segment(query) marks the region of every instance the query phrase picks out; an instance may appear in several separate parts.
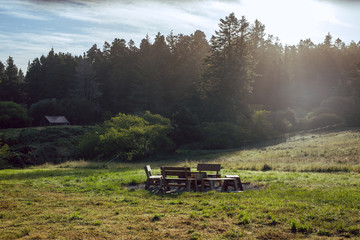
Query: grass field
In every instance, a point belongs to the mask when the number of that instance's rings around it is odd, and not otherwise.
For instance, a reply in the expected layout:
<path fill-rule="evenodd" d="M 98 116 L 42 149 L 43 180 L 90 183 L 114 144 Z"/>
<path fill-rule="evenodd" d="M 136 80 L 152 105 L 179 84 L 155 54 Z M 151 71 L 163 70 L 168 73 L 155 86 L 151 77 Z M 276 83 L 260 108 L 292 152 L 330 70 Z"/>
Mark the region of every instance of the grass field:
<path fill-rule="evenodd" d="M 0 170 L 0 239 L 302 239 L 306 238 L 321 239 L 360 239 L 360 131 L 353 130 L 319 134 L 306 134 L 294 136 L 285 142 L 271 146 L 250 149 L 212 152 L 183 152 L 172 159 L 131 164 L 109 163 L 89 163 L 82 161 L 69 162 L 58 165 L 46 165 L 19 170 Z M 196 167 L 197 162 L 222 163 L 222 174 L 231 173 L 240 175 L 243 182 L 251 185 L 255 189 L 237 193 L 209 192 L 203 193 L 185 192 L 178 194 L 156 194 L 140 189 L 128 188 L 127 186 L 145 183 L 144 164 L 150 163 L 155 172 L 159 174 L 159 165 L 175 165 Z"/>

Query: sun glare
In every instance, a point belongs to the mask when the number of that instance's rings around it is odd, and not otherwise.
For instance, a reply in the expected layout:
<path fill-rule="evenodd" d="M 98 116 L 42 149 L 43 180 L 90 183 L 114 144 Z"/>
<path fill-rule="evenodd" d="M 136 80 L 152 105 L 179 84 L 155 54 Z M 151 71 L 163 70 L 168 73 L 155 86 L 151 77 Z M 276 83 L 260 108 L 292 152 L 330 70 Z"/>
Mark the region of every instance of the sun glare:
<path fill-rule="evenodd" d="M 293 0 L 295 1 L 281 0 L 268 1 L 258 0 L 244 0 L 242 6 L 242 8 L 247 11 L 240 14 L 248 15 L 252 18 L 257 18 L 266 25 L 266 32 L 274 35 L 280 38 L 280 40 L 286 43 L 297 43 L 300 39 L 309 38 L 315 38 L 315 40 L 322 39 L 329 30 L 324 27 L 326 23 L 339 24 L 340 22 L 336 17 L 334 9 L 329 5 L 325 3 L 312 0 Z"/>

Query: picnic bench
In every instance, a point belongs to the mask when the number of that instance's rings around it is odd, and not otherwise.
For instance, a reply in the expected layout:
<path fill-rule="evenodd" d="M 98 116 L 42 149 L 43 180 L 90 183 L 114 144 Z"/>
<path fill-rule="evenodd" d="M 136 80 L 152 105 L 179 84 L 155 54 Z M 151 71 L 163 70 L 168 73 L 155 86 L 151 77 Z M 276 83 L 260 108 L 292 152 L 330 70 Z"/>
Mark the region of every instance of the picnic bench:
<path fill-rule="evenodd" d="M 221 175 L 220 176 L 219 172 L 221 168 L 221 164 L 198 164 L 197 167 L 197 171 L 201 172 L 204 171 L 210 171 L 217 172 L 214 174 L 207 174 L 207 177 L 219 177 L 220 179 Z"/>
<path fill-rule="evenodd" d="M 236 191 L 243 191 L 242 184 L 239 175 L 226 175 L 223 178 L 220 173 L 221 164 L 197 164 L 197 172 L 191 172 L 191 167 L 170 167 L 164 166 L 160 167 L 161 175 L 152 175 L 150 166 L 148 165 L 145 166 L 145 170 L 147 175 L 147 179 L 145 189 L 148 189 L 151 185 L 160 186 L 161 191 L 170 191 L 171 187 L 184 188 L 188 191 L 192 190 L 197 191 L 200 184 L 200 190 L 203 191 L 207 188 L 210 188 L 210 190 L 215 190 L 215 184 L 219 183 L 218 184 L 223 187 L 223 190 L 228 191 L 228 188 L 231 187 Z M 214 173 L 208 173 L 209 171 Z"/>
<path fill-rule="evenodd" d="M 146 191 L 151 186 L 160 186 L 161 188 L 162 182 L 162 176 L 160 175 L 152 175 L 152 171 L 150 165 L 146 165 L 144 168 L 146 173 L 147 179 L 145 186 Z"/>
<path fill-rule="evenodd" d="M 162 181 L 162 188 L 167 191 L 170 191 L 170 188 L 173 187 L 183 188 L 186 187 L 187 191 L 191 191 L 191 182 L 197 181 L 196 180 L 196 178 L 192 178 L 191 175 L 191 171 L 190 167 L 169 167 L 163 166 L 159 169 L 161 169 Z"/>
<path fill-rule="evenodd" d="M 221 174 L 219 173 L 221 168 L 221 164 L 198 164 L 196 169 L 200 172 L 205 171 L 210 171 L 217 172 L 214 174 L 209 174 L 201 179 L 201 191 L 204 191 L 205 187 L 209 186 L 211 190 L 215 190 L 215 183 L 219 183 L 220 186 L 223 185 L 223 189 L 227 192 L 229 186 L 233 187 L 235 191 L 243 190 L 242 184 L 239 176 L 237 175 L 226 175 L 225 178 L 221 177 Z"/>

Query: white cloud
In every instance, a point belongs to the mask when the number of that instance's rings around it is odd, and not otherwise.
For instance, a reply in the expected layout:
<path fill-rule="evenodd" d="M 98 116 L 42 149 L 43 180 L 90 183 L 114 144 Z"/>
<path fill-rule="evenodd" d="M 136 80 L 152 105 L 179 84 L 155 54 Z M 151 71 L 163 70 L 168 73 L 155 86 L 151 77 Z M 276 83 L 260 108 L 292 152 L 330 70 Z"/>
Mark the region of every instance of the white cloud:
<path fill-rule="evenodd" d="M 39 20 L 44 21 L 49 19 L 43 15 L 39 15 L 33 5 L 28 2 L 24 1 L 14 0 L 12 1 L 7 1 L 4 3 L 0 4 L 0 14 L 2 14 L 18 18 L 32 20 Z"/>
<path fill-rule="evenodd" d="M 155 36 L 157 32 L 167 35 L 173 30 L 174 34 L 190 34 L 197 30 L 203 30 L 208 38 L 218 29 L 219 19 L 224 17 L 234 12 L 239 19 L 243 15 L 251 22 L 258 18 L 266 27 L 266 32 L 280 38 L 283 43 L 297 44 L 300 39 L 311 38 L 315 43 L 322 41 L 328 32 L 340 37 L 344 36 L 348 39 L 359 40 L 359 20 L 358 8 L 350 7 L 343 7 L 330 1 L 310 0 L 230 0 L 226 1 L 216 0 L 203 0 L 199 1 L 191 0 L 169 0 L 165 1 L 157 0 L 120 1 L 110 0 L 97 1 L 93 0 L 64 0 L 60 1 L 38 0 L 1 0 L 6 3 L 0 5 L 0 17 L 5 20 L 5 24 L 0 27 L 0 60 L 4 61 L 9 55 L 14 57 L 16 64 L 26 68 L 28 61 L 47 53 L 53 46 L 55 51 L 70 52 L 75 55 L 79 55 L 88 50 L 93 44 L 97 44 L 100 48 L 105 41 L 112 42 L 114 38 L 123 38 L 127 41 L 133 39 L 138 45 L 147 33 L 151 37 Z M 22 24 L 9 28 L 14 19 Z M 27 25 L 25 29 L 22 25 Z M 16 28 L 16 32 L 12 31 Z"/>

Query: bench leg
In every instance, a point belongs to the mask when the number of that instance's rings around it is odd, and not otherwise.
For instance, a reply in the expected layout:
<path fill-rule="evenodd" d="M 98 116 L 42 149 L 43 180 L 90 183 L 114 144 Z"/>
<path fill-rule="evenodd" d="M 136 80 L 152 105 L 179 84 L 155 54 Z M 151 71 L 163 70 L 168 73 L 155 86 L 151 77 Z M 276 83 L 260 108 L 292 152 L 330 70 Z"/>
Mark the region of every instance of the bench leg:
<path fill-rule="evenodd" d="M 238 191 L 239 190 L 238 185 L 236 179 L 234 179 L 234 185 L 235 191 Z"/>
<path fill-rule="evenodd" d="M 145 186 L 145 190 L 148 190 L 150 183 L 149 182 L 149 178 L 146 182 Z"/>
<path fill-rule="evenodd" d="M 164 191 L 164 184 L 162 179 L 160 179 L 160 191 Z"/>
<path fill-rule="evenodd" d="M 198 180 L 194 180 L 194 191 L 197 192 L 198 190 L 198 185 L 197 187 L 198 183 Z"/>
<path fill-rule="evenodd" d="M 187 191 L 190 192 L 191 188 L 191 180 L 188 180 L 186 184 Z"/>
<path fill-rule="evenodd" d="M 214 190 L 214 181 L 210 180 L 210 186 L 211 190 Z"/>
<path fill-rule="evenodd" d="M 223 185 L 223 189 L 222 187 L 223 191 L 226 191 L 227 193 L 228 189 L 228 182 L 226 181 L 224 181 Z"/>
<path fill-rule="evenodd" d="M 241 191 L 244 191 L 240 178 L 238 178 L 239 183 L 239 187 Z"/>

